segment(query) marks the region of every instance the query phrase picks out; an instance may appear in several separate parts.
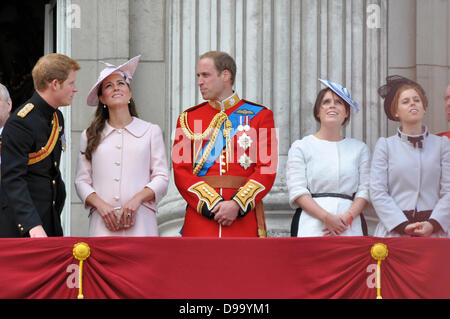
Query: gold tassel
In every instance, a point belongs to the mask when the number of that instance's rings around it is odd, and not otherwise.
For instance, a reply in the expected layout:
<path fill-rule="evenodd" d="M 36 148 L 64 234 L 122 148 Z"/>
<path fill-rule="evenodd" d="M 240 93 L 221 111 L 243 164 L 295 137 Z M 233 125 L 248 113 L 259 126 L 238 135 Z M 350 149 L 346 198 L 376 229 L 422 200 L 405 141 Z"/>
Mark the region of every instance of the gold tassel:
<path fill-rule="evenodd" d="M 87 259 L 90 255 L 90 249 L 89 245 L 83 242 L 82 242 L 75 244 L 73 250 L 73 254 L 76 259 L 80 261 L 79 268 L 79 290 L 78 299 L 84 299 L 84 296 L 82 292 L 82 271 L 83 261 Z"/>
<path fill-rule="evenodd" d="M 376 282 L 377 292 L 377 298 L 375 299 L 382 299 L 381 292 L 381 261 L 385 260 L 388 255 L 388 250 L 386 245 L 382 243 L 377 243 L 372 246 L 371 251 L 371 257 L 378 261 L 377 266 Z"/>
<path fill-rule="evenodd" d="M 230 120 L 229 120 L 227 116 L 226 119 L 224 127 L 224 135 L 226 139 L 226 159 L 227 171 L 229 171 L 229 163 L 231 160 L 231 136 L 232 124 Z"/>

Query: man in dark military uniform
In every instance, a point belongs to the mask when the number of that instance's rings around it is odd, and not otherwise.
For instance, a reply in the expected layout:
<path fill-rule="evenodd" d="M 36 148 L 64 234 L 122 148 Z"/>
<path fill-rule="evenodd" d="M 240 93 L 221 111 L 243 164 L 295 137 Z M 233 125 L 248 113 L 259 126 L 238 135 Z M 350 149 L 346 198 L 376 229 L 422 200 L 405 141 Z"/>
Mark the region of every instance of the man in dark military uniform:
<path fill-rule="evenodd" d="M 76 72 L 80 67 L 76 61 L 64 55 L 58 54 L 50 54 L 40 58 L 32 72 L 35 89 L 33 96 L 21 106 L 17 110 L 7 121 L 2 134 L 2 159 L 1 163 L 2 207 L 0 214 L 0 237 L 36 237 L 63 236 L 60 218 L 66 196 L 65 187 L 59 168 L 61 153 L 65 146 L 64 129 L 64 120 L 61 112 L 57 107 L 70 105 L 77 89 L 75 84 Z"/>

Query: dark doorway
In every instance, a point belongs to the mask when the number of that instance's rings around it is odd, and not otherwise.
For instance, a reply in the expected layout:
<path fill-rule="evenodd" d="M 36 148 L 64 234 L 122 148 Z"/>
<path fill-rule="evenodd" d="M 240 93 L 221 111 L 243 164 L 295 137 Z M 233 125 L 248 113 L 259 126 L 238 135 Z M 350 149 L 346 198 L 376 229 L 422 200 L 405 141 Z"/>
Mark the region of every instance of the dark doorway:
<path fill-rule="evenodd" d="M 45 11 L 45 4 L 50 2 L 50 0 L 23 0 L 19 1 L 3 1 L 1 6 L 0 15 L 0 82 L 8 88 L 13 102 L 13 110 L 26 101 L 32 94 L 34 89 L 31 75 L 31 71 L 36 62 L 44 53 L 44 33 Z"/>

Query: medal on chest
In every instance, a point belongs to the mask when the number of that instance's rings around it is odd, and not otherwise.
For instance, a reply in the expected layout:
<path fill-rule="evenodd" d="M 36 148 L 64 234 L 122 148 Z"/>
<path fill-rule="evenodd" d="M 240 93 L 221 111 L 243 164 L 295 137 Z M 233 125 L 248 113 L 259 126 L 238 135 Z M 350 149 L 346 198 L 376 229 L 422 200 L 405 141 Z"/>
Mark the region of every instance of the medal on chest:
<path fill-rule="evenodd" d="M 250 129 L 249 120 L 249 116 L 245 116 L 245 123 L 243 123 L 243 118 L 244 117 L 240 116 L 240 121 L 238 127 L 238 131 L 240 132 L 244 132 L 242 131 L 248 132 Z"/>
<path fill-rule="evenodd" d="M 67 146 L 65 134 L 62 134 L 60 140 L 61 140 L 62 150 L 65 151 L 66 151 L 66 148 Z"/>
<path fill-rule="evenodd" d="M 253 162 L 249 156 L 245 153 L 251 146 L 253 142 L 252 138 L 248 135 L 245 133 L 250 131 L 250 121 L 249 116 L 244 116 L 246 117 L 241 116 L 240 121 L 238 127 L 238 133 L 237 140 L 239 147 L 240 147 L 244 150 L 244 154 L 242 154 L 238 160 L 240 164 L 245 170 L 248 169 Z"/>

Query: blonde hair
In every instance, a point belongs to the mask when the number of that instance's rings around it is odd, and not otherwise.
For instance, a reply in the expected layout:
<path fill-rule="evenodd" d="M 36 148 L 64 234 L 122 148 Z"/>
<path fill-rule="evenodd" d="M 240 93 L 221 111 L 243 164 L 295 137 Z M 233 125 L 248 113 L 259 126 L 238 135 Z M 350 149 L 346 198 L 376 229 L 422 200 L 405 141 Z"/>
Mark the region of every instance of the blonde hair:
<path fill-rule="evenodd" d="M 51 53 L 40 58 L 37 62 L 32 71 L 32 74 L 34 85 L 35 90 L 39 91 L 43 91 L 47 88 L 49 83 L 55 79 L 60 82 L 64 82 L 68 77 L 71 70 L 76 71 L 80 69 L 79 64 L 73 59 L 65 55 L 56 53 Z"/>

